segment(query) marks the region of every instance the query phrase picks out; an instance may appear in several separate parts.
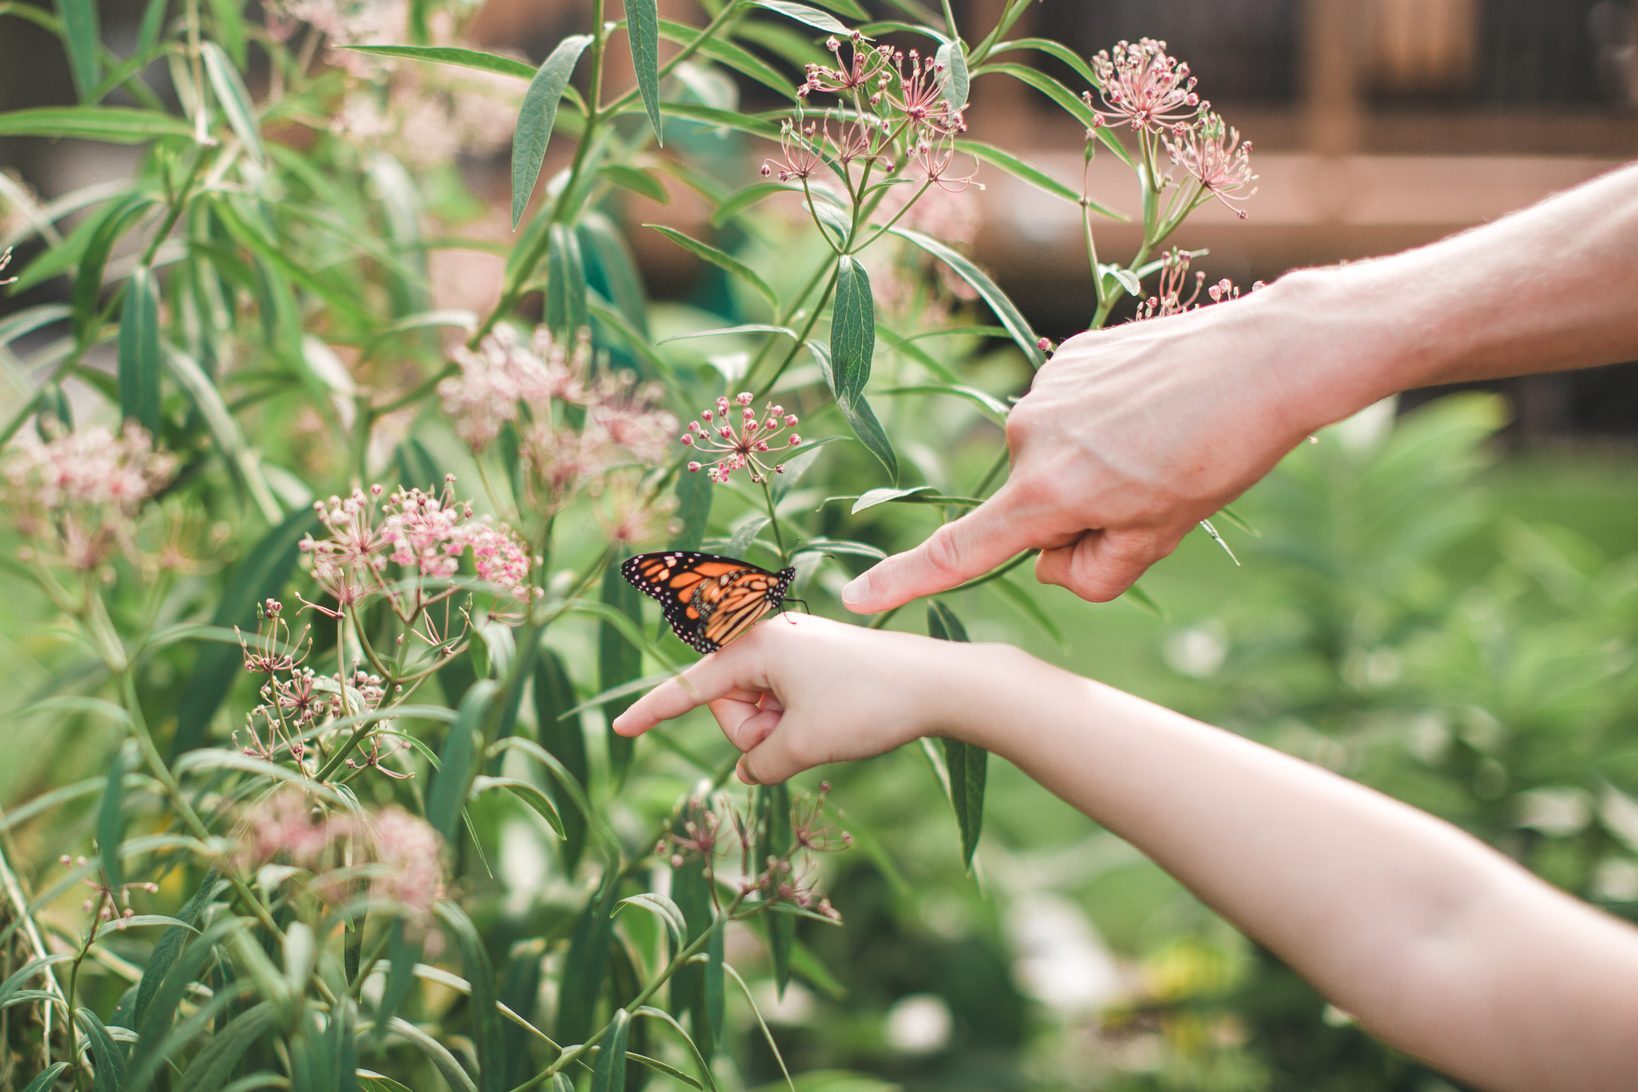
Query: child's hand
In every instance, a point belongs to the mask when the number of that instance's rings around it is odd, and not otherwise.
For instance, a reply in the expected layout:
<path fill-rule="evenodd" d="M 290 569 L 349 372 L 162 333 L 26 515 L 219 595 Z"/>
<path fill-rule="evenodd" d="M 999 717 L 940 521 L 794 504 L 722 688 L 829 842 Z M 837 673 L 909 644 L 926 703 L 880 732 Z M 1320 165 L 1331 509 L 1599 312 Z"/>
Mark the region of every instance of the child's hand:
<path fill-rule="evenodd" d="M 951 665 L 969 646 L 853 626 L 807 615 L 789 614 L 761 623 L 751 632 L 648 693 L 612 722 L 616 733 L 633 737 L 702 705 L 708 705 L 728 740 L 744 753 L 736 772 L 748 784 L 778 783 L 820 764 L 876 756 L 926 733 L 950 730 L 959 718 L 961 683 L 974 678 L 971 668 Z"/>

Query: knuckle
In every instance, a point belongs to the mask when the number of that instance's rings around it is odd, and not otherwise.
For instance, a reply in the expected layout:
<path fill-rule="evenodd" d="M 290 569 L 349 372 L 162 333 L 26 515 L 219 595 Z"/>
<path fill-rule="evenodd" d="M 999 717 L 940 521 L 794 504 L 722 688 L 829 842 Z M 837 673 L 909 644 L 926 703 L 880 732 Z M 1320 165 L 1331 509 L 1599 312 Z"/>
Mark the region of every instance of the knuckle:
<path fill-rule="evenodd" d="M 940 575 L 952 575 L 957 573 L 961 566 L 961 551 L 956 533 L 948 523 L 938 528 L 926 541 L 924 555 L 930 568 Z"/>

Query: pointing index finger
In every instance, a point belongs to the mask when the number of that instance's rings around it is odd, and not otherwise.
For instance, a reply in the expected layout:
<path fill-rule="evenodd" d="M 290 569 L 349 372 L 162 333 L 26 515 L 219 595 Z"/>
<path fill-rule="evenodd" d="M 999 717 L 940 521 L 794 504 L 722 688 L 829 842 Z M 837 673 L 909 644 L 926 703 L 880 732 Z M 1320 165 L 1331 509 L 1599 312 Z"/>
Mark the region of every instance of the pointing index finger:
<path fill-rule="evenodd" d="M 1019 516 L 1021 511 L 1016 489 L 1006 484 L 997 493 L 967 515 L 940 527 L 920 546 L 885 559 L 850 583 L 843 591 L 843 604 L 856 613 L 874 613 L 900 606 L 912 599 L 947 591 L 998 566 L 1033 545 Z"/>
<path fill-rule="evenodd" d="M 710 655 L 678 675 L 655 687 L 613 720 L 610 727 L 619 735 L 633 737 L 643 734 L 663 722 L 757 684 L 753 659 L 733 655 L 729 649 Z"/>

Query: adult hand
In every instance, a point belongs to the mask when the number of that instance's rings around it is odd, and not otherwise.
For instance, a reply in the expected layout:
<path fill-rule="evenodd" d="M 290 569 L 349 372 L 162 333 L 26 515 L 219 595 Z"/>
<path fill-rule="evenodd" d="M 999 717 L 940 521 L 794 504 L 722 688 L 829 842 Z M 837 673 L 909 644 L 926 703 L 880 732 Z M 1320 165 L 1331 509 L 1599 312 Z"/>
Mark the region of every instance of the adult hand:
<path fill-rule="evenodd" d="M 1124 592 L 1151 564 L 1170 553 L 1186 532 L 1251 486 L 1315 427 L 1369 402 L 1334 364 L 1362 350 L 1319 337 L 1309 316 L 1289 304 L 1285 280 L 1255 294 L 1178 316 L 1134 323 L 1073 338 L 1037 373 L 1031 392 L 1014 407 L 1006 428 L 1013 469 L 1007 482 L 978 509 L 940 528 L 920 546 L 880 562 L 845 588 L 842 602 L 856 613 L 877 612 L 956 587 L 1028 549 L 1042 550 L 1035 572 L 1041 582 L 1060 585 L 1091 602 L 1109 601 Z"/>

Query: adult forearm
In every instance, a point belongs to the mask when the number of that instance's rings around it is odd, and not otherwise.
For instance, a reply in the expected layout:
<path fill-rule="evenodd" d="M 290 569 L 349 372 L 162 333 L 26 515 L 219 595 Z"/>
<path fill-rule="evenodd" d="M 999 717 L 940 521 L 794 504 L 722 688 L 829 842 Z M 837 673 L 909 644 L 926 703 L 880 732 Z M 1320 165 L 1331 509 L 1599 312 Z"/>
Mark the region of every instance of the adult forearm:
<path fill-rule="evenodd" d="M 1013 664 L 1004 699 L 969 702 L 964 720 L 970 739 L 1008 758 L 1062 798 L 1138 847 L 1236 925 L 1290 963 L 1325 995 L 1385 1039 L 1460 1076 L 1497 1088 L 1615 1088 L 1638 1061 L 1638 1037 L 1613 1034 L 1619 1023 L 1599 1024 L 1596 1011 L 1612 1012 L 1595 979 L 1600 964 L 1612 961 L 1638 973 L 1638 939 L 1629 929 L 1555 892 L 1488 848 L 1439 820 L 1306 763 L 1109 688 L 1022 659 Z M 1566 1042 L 1584 1042 L 1577 1068 L 1565 1069 Z M 1554 995 L 1568 986 L 1583 992 L 1571 1004 Z"/>
<path fill-rule="evenodd" d="M 1638 164 L 1614 172 L 1511 215 L 1422 248 L 1368 261 L 1291 273 L 1254 297 L 1268 321 L 1293 333 L 1293 342 L 1308 349 L 1283 363 L 1292 412 L 1303 428 L 1318 428 L 1392 393 L 1423 386 L 1595 366 L 1638 358 L 1638 311 L 1628 302 L 1638 297 Z"/>

